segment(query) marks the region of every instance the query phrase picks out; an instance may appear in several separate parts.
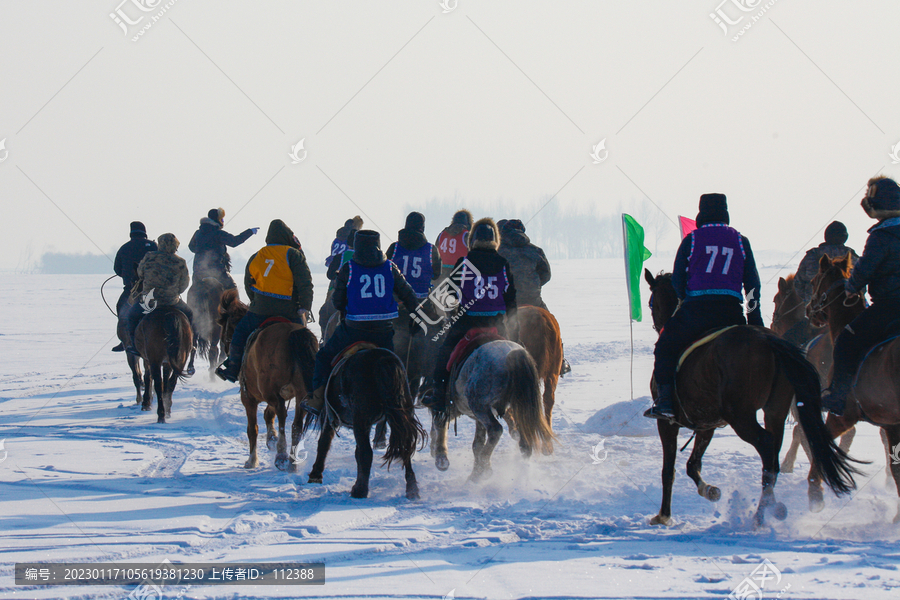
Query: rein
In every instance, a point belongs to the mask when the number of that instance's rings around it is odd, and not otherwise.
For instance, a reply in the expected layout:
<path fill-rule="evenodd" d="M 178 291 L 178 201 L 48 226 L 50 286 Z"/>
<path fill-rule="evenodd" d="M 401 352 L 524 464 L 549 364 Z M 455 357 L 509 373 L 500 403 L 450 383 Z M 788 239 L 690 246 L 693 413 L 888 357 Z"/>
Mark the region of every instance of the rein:
<path fill-rule="evenodd" d="M 843 296 L 839 295 L 829 301 L 828 296 L 832 292 L 839 288 L 844 286 L 846 279 L 841 279 L 834 282 L 825 292 L 820 295 L 819 301 L 814 304 L 810 304 L 811 313 L 822 313 L 827 308 L 839 300 L 842 300 L 843 305 L 848 308 L 856 305 L 861 298 L 860 294 L 849 294 L 845 290 Z M 853 301 L 848 303 L 852 296 Z"/>
<path fill-rule="evenodd" d="M 107 279 L 101 284 L 100 289 L 100 293 L 104 303 L 107 307 L 113 316 L 118 318 L 118 314 L 112 309 L 106 300 L 103 293 L 103 289 L 104 285 L 114 278 L 118 276 L 114 274 Z"/>

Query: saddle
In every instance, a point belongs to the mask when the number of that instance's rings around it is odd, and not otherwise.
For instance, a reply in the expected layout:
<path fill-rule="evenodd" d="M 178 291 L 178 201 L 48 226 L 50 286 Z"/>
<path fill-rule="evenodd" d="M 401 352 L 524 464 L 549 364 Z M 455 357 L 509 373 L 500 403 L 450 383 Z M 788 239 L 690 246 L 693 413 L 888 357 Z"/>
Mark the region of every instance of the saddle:
<path fill-rule="evenodd" d="M 457 344 L 452 352 L 449 360 L 447 364 L 447 371 L 453 372 L 454 366 L 463 364 L 468 357 L 478 348 L 490 342 L 505 339 L 498 332 L 497 327 L 490 327 L 486 328 L 474 328 L 469 330 L 465 335 Z"/>
<path fill-rule="evenodd" d="M 374 349 L 378 347 L 371 342 L 365 341 L 359 341 L 351 344 L 335 356 L 331 364 L 333 371 L 337 365 L 354 355 L 358 352 L 362 350 Z"/>

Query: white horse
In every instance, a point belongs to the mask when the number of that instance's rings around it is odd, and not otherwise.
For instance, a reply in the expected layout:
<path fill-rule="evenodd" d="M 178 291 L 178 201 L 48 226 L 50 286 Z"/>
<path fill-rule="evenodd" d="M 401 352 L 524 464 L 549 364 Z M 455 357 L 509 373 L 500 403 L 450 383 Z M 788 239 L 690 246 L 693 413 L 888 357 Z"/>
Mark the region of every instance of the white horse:
<path fill-rule="evenodd" d="M 443 471 L 449 468 L 447 433 L 449 421 L 457 416 L 466 415 L 476 420 L 476 430 L 473 448 L 475 463 L 469 481 L 477 481 L 491 473 L 491 456 L 504 430 L 498 418 L 505 418 L 510 427 L 510 434 L 518 433 L 520 450 L 527 458 L 536 447 L 552 448 L 553 433 L 544 416 L 539 376 L 534 360 L 522 346 L 511 341 L 501 340 L 487 343 L 475 350 L 457 370 L 455 378 L 448 384 L 448 392 L 452 405 L 448 414 L 432 413 L 433 419 L 430 448 L 437 468 Z"/>

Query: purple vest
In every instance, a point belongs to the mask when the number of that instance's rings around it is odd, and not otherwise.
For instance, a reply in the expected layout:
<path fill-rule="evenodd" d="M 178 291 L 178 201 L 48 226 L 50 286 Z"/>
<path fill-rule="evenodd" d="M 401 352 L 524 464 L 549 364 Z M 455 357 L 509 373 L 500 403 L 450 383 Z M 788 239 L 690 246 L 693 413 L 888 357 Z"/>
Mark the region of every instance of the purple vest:
<path fill-rule="evenodd" d="M 741 292 L 743 280 L 745 257 L 741 234 L 727 225 L 715 223 L 706 225 L 692 232 L 691 252 L 688 258 L 688 270 L 687 293 L 689 297 L 704 295 L 731 295 L 743 301 Z"/>
<path fill-rule="evenodd" d="M 376 267 L 366 267 L 351 260 L 349 264 L 349 278 L 347 286 L 347 302 L 346 319 L 350 321 L 365 321 L 388 320 L 398 317 L 398 306 L 393 297 L 394 280 L 392 271 L 393 263 L 386 260 L 383 264 Z"/>
<path fill-rule="evenodd" d="M 417 298 L 423 299 L 427 297 L 431 288 L 431 284 L 434 274 L 431 261 L 433 244 L 427 243 L 417 250 L 409 250 L 396 243 L 392 260 L 398 267 L 416 294 Z"/>
<path fill-rule="evenodd" d="M 499 272 L 492 275 L 484 274 L 476 277 L 463 263 L 455 277 L 459 280 L 462 293 L 461 304 L 465 314 L 472 316 L 493 316 L 506 314 L 506 307 L 503 295 L 508 289 L 509 281 L 505 267 Z"/>

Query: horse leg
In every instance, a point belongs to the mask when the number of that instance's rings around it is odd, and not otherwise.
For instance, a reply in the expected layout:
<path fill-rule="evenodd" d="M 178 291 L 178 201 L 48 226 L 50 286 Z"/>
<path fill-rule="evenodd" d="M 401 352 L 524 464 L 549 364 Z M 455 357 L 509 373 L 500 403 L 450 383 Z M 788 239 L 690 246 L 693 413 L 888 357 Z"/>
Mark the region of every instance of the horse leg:
<path fill-rule="evenodd" d="M 136 392 L 136 404 L 140 404 L 142 400 L 142 374 L 138 357 L 129 354 L 127 358 L 127 362 L 132 373 L 132 377 Z"/>
<path fill-rule="evenodd" d="M 276 408 L 278 400 L 271 400 L 267 402 L 266 408 L 264 411 L 264 420 L 266 427 L 266 442 L 267 448 L 271 451 L 276 449 L 278 438 L 274 425 L 274 421 L 276 416 Z"/>
<path fill-rule="evenodd" d="M 285 431 L 285 424 L 287 417 L 287 409 L 286 402 L 279 397 L 275 405 L 275 410 L 278 420 L 278 436 L 276 446 L 276 453 L 275 464 L 276 468 L 282 471 L 287 470 L 289 462 Z M 273 404 L 269 402 L 269 408 Z M 272 427 L 275 424 L 270 425 L 266 426 Z"/>
<path fill-rule="evenodd" d="M 193 371 L 194 367 L 194 361 L 196 352 L 196 348 L 195 347 L 191 349 L 189 361 L 186 371 L 190 372 Z"/>
<path fill-rule="evenodd" d="M 475 415 L 478 423 L 476 427 L 476 439 L 480 436 L 477 427 L 481 426 L 482 430 L 486 430 L 486 440 L 481 447 L 480 458 L 473 442 L 473 449 L 476 453 L 475 465 L 471 474 L 468 480 L 477 482 L 492 473 L 491 458 L 493 452 L 502 435 L 503 429 L 500 423 L 491 412 Z"/>
<path fill-rule="evenodd" d="M 209 376 L 211 381 L 216 381 L 215 370 L 218 366 L 219 350 L 219 346 L 221 334 L 221 327 L 213 326 L 214 330 L 209 339 L 208 361 L 209 365 Z"/>
<path fill-rule="evenodd" d="M 746 442 L 754 446 L 760 456 L 762 464 L 762 492 L 754 518 L 756 527 L 760 527 L 765 524 L 765 511 L 771 506 L 775 504 L 774 487 L 777 480 L 778 468 L 778 449 L 780 449 L 780 439 L 776 440 L 776 435 L 760 426 L 756 420 L 754 413 L 750 415 L 739 415 L 731 421 L 731 425 L 739 437 Z M 786 510 L 780 502 L 776 508 L 776 518 L 780 518 L 783 511 L 786 517 Z M 766 420 L 768 425 L 769 417 L 767 413 Z"/>
<path fill-rule="evenodd" d="M 677 451 L 677 438 L 680 427 L 676 424 L 663 420 L 657 420 L 658 432 L 662 446 L 663 452 L 662 487 L 662 501 L 659 513 L 650 520 L 651 525 L 671 525 L 671 501 Z"/>
<path fill-rule="evenodd" d="M 377 422 L 375 430 L 374 447 L 377 450 L 384 450 L 387 446 L 386 440 L 387 428 L 386 419 Z"/>
<path fill-rule="evenodd" d="M 172 396 L 177 378 L 177 377 L 172 368 L 166 363 L 163 367 L 163 386 L 165 415 L 167 418 L 171 418 Z"/>
<path fill-rule="evenodd" d="M 165 405 L 162 372 L 162 367 L 159 363 L 151 365 L 151 374 L 153 385 L 157 400 L 157 413 L 158 417 L 157 424 L 165 423 Z"/>
<path fill-rule="evenodd" d="M 839 444 L 839 448 L 846 453 L 848 452 L 851 446 L 856 434 L 855 426 L 849 429 L 844 433 L 842 435 Z"/>
<path fill-rule="evenodd" d="M 244 468 L 249 469 L 256 468 L 259 464 L 257 452 L 258 423 L 257 418 L 258 406 L 258 402 L 253 398 L 243 388 L 241 391 L 241 401 L 244 406 L 248 422 L 246 431 L 249 445 L 249 458 L 245 463 Z"/>
<path fill-rule="evenodd" d="M 487 431 L 483 424 L 479 421 L 476 421 L 476 429 L 472 445 L 472 447 L 474 458 L 474 469 L 473 473 L 482 469 L 482 463 L 483 451 L 486 441 Z"/>
<path fill-rule="evenodd" d="M 431 453 L 435 460 L 435 465 L 438 470 L 445 471 L 449 468 L 450 464 L 448 457 L 447 435 L 449 424 L 449 417 L 440 415 L 432 410 L 432 417 L 431 444 Z"/>
<path fill-rule="evenodd" d="M 543 402 L 546 420 L 552 432 L 552 411 L 555 404 L 555 391 L 559 378 L 558 368 L 555 372 L 550 374 L 544 379 Z M 542 454 L 547 455 L 552 454 L 554 449 L 552 439 L 547 438 L 542 445 Z"/>
<path fill-rule="evenodd" d="M 327 419 L 321 431 L 318 442 L 316 458 L 308 479 L 308 483 L 316 483 L 321 484 L 323 481 L 323 474 L 326 459 L 336 432 Z"/>
<path fill-rule="evenodd" d="M 404 462 L 406 486 L 406 497 L 410 500 L 416 500 L 420 498 L 420 495 L 415 474 L 412 466 L 411 457 L 404 457 Z"/>
<path fill-rule="evenodd" d="M 357 422 L 354 426 L 354 435 L 356 442 L 356 449 L 355 454 L 357 465 L 357 479 L 351 490 L 350 494 L 352 498 L 367 498 L 369 489 L 369 482 L 373 457 L 373 452 L 371 447 L 369 438 L 371 425 L 365 426 Z"/>
<path fill-rule="evenodd" d="M 811 460 L 809 473 L 807 478 L 808 484 L 808 496 L 810 512 L 821 512 L 825 507 L 823 489 L 822 484 L 823 480 L 814 461 Z M 837 417 L 829 413 L 826 419 L 825 425 L 832 439 L 842 434 L 855 425 L 841 417 Z"/>
<path fill-rule="evenodd" d="M 886 473 L 886 485 L 889 485 L 894 479 L 892 472 L 892 464 L 891 445 L 887 433 L 882 427 L 880 430 L 880 436 L 882 440 L 885 451 L 886 461 L 885 471 Z"/>
<path fill-rule="evenodd" d="M 144 365 L 143 386 L 142 411 L 151 411 L 152 396 L 151 398 L 152 390 L 152 377 L 149 364 L 145 362 Z"/>
<path fill-rule="evenodd" d="M 504 413 L 503 418 L 507 424 L 510 437 L 518 441 L 519 449 L 524 458 L 529 458 L 532 453 L 532 449 L 521 436 L 517 429 L 515 421 L 512 415 L 512 411 L 508 410 Z"/>
<path fill-rule="evenodd" d="M 713 502 L 717 502 L 721 496 L 721 492 L 719 488 L 706 484 L 701 477 L 702 462 L 702 458 L 714 434 L 715 429 L 701 431 L 696 433 L 693 449 L 687 463 L 687 473 L 695 483 L 697 487 L 699 495 Z"/>
<path fill-rule="evenodd" d="M 900 426 L 895 425 L 888 427 L 883 427 L 881 431 L 886 444 L 890 447 L 900 446 Z M 888 464 L 892 474 L 894 482 L 898 492 L 898 496 L 900 496 L 900 462 L 895 462 L 889 455 L 888 460 Z M 893 520 L 894 524 L 900 523 L 900 506 L 898 506 L 898 511 Z"/>
<path fill-rule="evenodd" d="M 791 444 L 781 464 L 780 470 L 784 473 L 792 473 L 798 451 L 801 445 L 809 458 L 811 455 L 805 437 L 799 423 L 799 416 L 797 412 L 795 401 L 792 401 L 790 410 L 796 424 L 793 429 Z"/>

